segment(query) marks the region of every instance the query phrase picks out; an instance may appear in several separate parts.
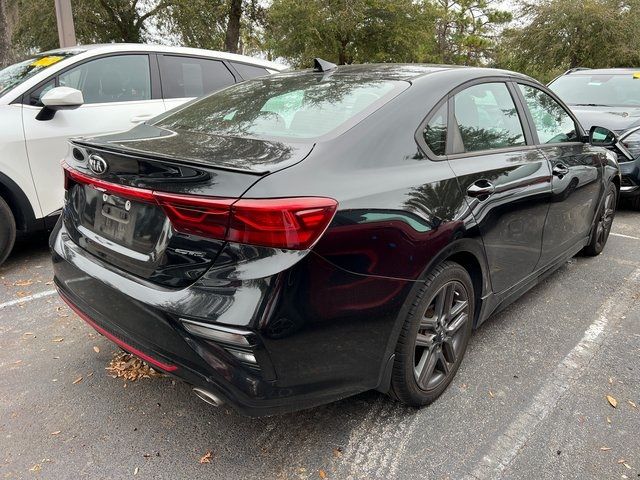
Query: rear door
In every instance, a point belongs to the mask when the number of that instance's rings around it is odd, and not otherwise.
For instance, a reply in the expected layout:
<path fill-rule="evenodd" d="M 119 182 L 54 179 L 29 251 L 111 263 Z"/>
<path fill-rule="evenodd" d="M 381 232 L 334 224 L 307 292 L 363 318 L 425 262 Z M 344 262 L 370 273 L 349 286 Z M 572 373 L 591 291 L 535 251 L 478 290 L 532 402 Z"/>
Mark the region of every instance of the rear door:
<path fill-rule="evenodd" d="M 531 145 L 532 139 L 528 124 L 524 119 L 513 85 L 497 78 L 466 86 L 450 97 L 449 118 L 450 132 L 447 148 L 449 161 L 476 221 L 484 243 L 494 292 L 499 293 L 507 290 L 532 273 L 538 262 L 541 250 L 544 223 L 551 189 L 549 165 L 542 153 Z"/>
<path fill-rule="evenodd" d="M 237 81 L 223 61 L 200 57 L 191 57 L 179 55 L 158 54 L 163 97 L 167 110 L 171 109 L 180 105 L 191 99 L 196 98 L 231 85 Z"/>
<path fill-rule="evenodd" d="M 534 140 L 539 150 L 548 160 L 553 173 L 552 182 L 552 196 L 548 215 L 545 224 L 544 235 L 540 265 L 545 265 L 575 249 L 589 234 L 601 195 L 603 167 L 600 150 L 581 140 L 581 132 L 574 119 L 552 96 L 531 84 L 519 83 L 518 90 L 528 108 L 528 113 L 533 130 Z"/>
<path fill-rule="evenodd" d="M 90 60 L 61 73 L 25 96 L 24 103 L 23 124 L 29 161 L 40 204 L 44 215 L 49 214 L 62 207 L 63 195 L 63 177 L 60 162 L 66 154 L 68 137 L 91 136 L 127 130 L 148 119 L 164 112 L 165 108 L 161 98 L 154 98 L 149 58 L 148 54 L 118 54 Z M 55 86 L 68 86 L 82 91 L 85 104 L 74 110 L 60 110 L 51 120 L 41 121 L 35 119 L 42 107 L 40 99 L 45 92 Z"/>

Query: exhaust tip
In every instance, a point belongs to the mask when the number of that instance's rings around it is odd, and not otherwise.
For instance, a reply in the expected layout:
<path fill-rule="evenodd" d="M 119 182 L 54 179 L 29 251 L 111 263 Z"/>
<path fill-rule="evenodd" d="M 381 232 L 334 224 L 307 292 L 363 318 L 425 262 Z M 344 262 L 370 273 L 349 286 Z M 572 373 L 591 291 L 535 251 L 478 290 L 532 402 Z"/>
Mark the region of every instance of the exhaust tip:
<path fill-rule="evenodd" d="M 212 393 L 199 388 L 192 388 L 195 395 L 203 401 L 215 407 L 219 407 L 225 403 L 216 395 Z"/>

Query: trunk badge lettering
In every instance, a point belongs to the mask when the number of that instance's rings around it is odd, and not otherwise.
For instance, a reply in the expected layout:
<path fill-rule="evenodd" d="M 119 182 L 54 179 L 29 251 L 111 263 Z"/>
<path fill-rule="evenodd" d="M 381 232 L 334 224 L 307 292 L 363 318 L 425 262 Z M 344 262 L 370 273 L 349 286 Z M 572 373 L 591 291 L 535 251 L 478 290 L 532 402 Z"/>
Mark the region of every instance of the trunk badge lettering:
<path fill-rule="evenodd" d="M 177 247 L 174 251 L 179 254 L 185 255 L 198 257 L 201 258 L 205 257 L 206 253 L 204 252 L 200 252 L 182 249 Z"/>
<path fill-rule="evenodd" d="M 89 167 L 92 172 L 98 175 L 101 175 L 107 172 L 108 168 L 108 164 L 103 158 L 95 154 L 89 155 L 88 161 Z"/>

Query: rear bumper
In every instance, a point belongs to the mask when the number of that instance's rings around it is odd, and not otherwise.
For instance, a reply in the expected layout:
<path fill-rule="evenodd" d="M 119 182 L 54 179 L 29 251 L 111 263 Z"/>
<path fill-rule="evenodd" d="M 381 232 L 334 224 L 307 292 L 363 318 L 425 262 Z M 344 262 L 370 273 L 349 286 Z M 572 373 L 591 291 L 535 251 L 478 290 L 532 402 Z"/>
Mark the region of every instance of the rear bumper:
<path fill-rule="evenodd" d="M 51 241 L 56 285 L 62 297 L 90 325 L 122 348 L 141 357 L 156 368 L 181 379 L 194 386 L 213 393 L 241 413 L 250 416 L 264 416 L 312 407 L 378 387 L 382 381 L 385 366 L 392 352 L 395 318 L 404 297 L 404 284 L 385 280 L 384 287 L 397 292 L 395 302 L 384 301 L 374 312 L 359 308 L 357 290 L 350 289 L 342 306 L 338 298 L 330 305 L 290 286 L 283 289 L 283 278 L 312 273 L 323 278 L 335 278 L 339 287 L 350 287 L 349 282 L 363 282 L 362 277 L 350 275 L 323 264 L 313 255 L 283 273 L 266 277 L 262 288 L 249 292 L 242 289 L 242 282 L 221 282 L 219 276 L 205 285 L 200 282 L 182 290 L 166 289 L 126 275 L 86 252 L 71 241 L 60 222 L 52 234 Z M 229 345 L 191 334 L 182 322 L 184 318 L 224 328 L 231 327 L 246 332 L 249 346 L 243 349 L 255 356 L 258 366 L 245 363 L 232 354 Z M 228 311 L 234 312 L 237 322 L 221 324 L 218 320 Z M 375 285 L 368 281 L 362 285 L 363 296 L 370 295 Z M 296 302 L 315 308 L 303 312 Z M 229 298 L 241 304 L 242 308 L 235 306 Z M 203 313 L 209 311 L 210 319 L 203 318 Z M 243 312 L 246 317 L 241 321 L 238 315 Z M 298 279 L 304 285 L 309 279 Z"/>

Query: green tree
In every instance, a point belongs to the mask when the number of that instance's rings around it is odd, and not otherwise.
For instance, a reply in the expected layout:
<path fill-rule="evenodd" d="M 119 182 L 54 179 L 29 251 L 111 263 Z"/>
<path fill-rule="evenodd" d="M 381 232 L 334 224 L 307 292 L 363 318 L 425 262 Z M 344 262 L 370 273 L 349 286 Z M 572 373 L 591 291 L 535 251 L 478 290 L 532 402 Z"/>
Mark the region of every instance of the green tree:
<path fill-rule="evenodd" d="M 160 25 L 168 32 L 175 35 L 181 45 L 198 48 L 205 48 L 217 50 L 224 50 L 234 53 L 253 53 L 262 48 L 261 38 L 265 8 L 259 0 L 173 0 L 172 4 L 161 16 Z"/>
<path fill-rule="evenodd" d="M 418 3 L 411 0 L 309 0 L 302 2 L 295 0 L 274 0 L 268 11 L 267 17 L 266 44 L 273 56 L 285 58 L 296 66 L 309 66 L 312 58 L 319 57 L 341 64 L 359 62 L 390 61 L 407 62 L 424 60 L 434 50 L 433 18 L 431 5 L 427 3 Z"/>
<path fill-rule="evenodd" d="M 497 43 L 497 36 L 499 27 L 513 20 L 510 12 L 496 8 L 496 0 L 427 0 L 434 3 L 436 10 L 436 27 L 437 54 L 433 60 L 439 63 L 452 64 L 477 65 L 486 63 L 493 57 Z"/>
<path fill-rule="evenodd" d="M 77 40 L 81 43 L 120 42 L 142 42 L 147 40 L 149 23 L 171 5 L 172 0 L 159 0 L 146 2 L 142 0 L 72 0 L 72 6 Z M 31 0 L 7 0 L 19 13 L 17 24 L 12 37 L 12 43 L 23 51 L 52 49 L 58 46 L 57 27 L 53 0 L 35 2 Z"/>
<path fill-rule="evenodd" d="M 524 72 L 546 82 L 566 70 L 575 67 L 612 67 L 635 66 L 640 65 L 640 38 L 636 33 L 640 25 L 640 2 L 636 0 L 544 0 L 536 2 L 527 2 L 522 5 L 521 17 L 526 21 L 523 26 L 505 30 L 496 61 L 497 66 Z"/>

